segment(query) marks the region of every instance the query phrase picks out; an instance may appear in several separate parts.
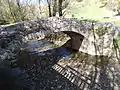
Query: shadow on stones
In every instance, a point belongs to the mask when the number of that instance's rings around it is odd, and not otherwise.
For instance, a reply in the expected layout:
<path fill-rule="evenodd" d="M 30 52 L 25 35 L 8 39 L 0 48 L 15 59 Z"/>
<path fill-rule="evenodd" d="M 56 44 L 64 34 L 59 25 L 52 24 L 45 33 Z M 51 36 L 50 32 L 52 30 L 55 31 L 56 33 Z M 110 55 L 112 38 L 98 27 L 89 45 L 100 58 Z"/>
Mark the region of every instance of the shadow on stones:
<path fill-rule="evenodd" d="M 26 69 L 27 74 L 29 74 L 32 79 L 34 83 L 34 85 L 35 85 L 33 90 L 72 90 L 76 89 L 74 90 L 79 90 L 79 89 L 76 85 L 72 83 L 62 75 L 54 69 L 53 70 L 53 66 L 57 64 L 58 61 L 64 57 L 68 56 L 72 54 L 68 49 L 61 47 L 57 47 L 59 48 L 56 48 L 42 52 L 34 52 L 29 54 L 27 58 L 29 58 L 30 61 L 26 61 L 29 63 L 25 64 L 23 61 L 24 64 L 21 63 L 23 62 L 19 62 L 19 66 Z M 25 57 L 26 59 L 26 54 Z"/>
<path fill-rule="evenodd" d="M 96 76 L 94 76 L 97 71 L 94 73 L 95 72 L 91 72 L 89 76 L 80 73 L 74 69 L 67 65 L 64 67 L 58 64 L 58 61 L 62 59 L 63 57 L 67 57 L 71 55 L 73 54 L 71 53 L 75 53 L 78 51 L 74 50 L 72 51 L 66 48 L 64 48 L 71 41 L 69 41 L 63 45 L 63 46 L 49 50 L 41 52 L 34 52 L 27 56 L 27 55 L 24 54 L 23 56 L 25 55 L 25 58 L 29 58 L 30 61 L 26 61 L 30 63 L 25 64 L 25 62 L 21 63 L 19 63 L 19 66 L 26 69 L 27 74 L 31 77 L 34 83 L 34 89 L 32 90 L 79 90 L 90 89 L 94 88 L 96 84 L 95 82 Z M 98 87 L 97 85 L 96 87 Z"/>
<path fill-rule="evenodd" d="M 100 69 L 99 74 L 100 72 L 99 77 L 98 83 L 100 87 L 100 89 L 105 90 L 114 90 L 113 86 L 111 86 L 111 82 L 109 77 L 108 74 L 108 70 L 107 70 L 109 62 L 109 58 L 107 56 L 105 57 L 101 56 L 100 58 L 101 66 L 100 64 Z"/>

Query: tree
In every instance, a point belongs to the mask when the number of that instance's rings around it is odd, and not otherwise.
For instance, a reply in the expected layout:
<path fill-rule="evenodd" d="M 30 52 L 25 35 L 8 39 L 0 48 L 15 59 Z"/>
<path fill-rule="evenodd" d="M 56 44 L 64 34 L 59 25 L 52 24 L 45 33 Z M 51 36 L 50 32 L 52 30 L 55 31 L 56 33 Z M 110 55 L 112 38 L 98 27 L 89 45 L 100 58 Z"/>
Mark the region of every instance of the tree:
<path fill-rule="evenodd" d="M 57 0 L 53 0 L 53 16 L 56 16 L 57 10 Z"/>
<path fill-rule="evenodd" d="M 117 10 L 117 15 L 120 15 L 120 0 L 118 0 L 117 3 L 117 7 L 116 12 Z"/>
<path fill-rule="evenodd" d="M 63 16 L 64 13 L 63 12 L 64 9 L 67 8 L 68 4 L 69 4 L 69 0 L 47 0 L 49 12 L 49 17 L 54 16 L 56 16 L 57 11 L 59 13 L 59 17 Z"/>
<path fill-rule="evenodd" d="M 117 15 L 120 15 L 120 0 L 100 0 L 100 1 L 102 4 L 101 9 L 103 7 L 107 7 L 111 10 L 117 12 Z"/>
<path fill-rule="evenodd" d="M 13 23 L 26 20 L 27 19 L 26 16 L 26 11 L 24 7 L 24 6 L 21 5 L 19 0 L 1 0 L 0 3 L 0 8 L 1 8 L 0 12 L 1 10 L 0 17 L 1 15 L 3 20 L 1 21 L 6 21 L 8 23 Z M 5 22 L 4 24 L 6 24 Z"/>
<path fill-rule="evenodd" d="M 49 13 L 49 17 L 52 17 L 51 8 L 51 0 L 47 0 L 48 7 Z"/>
<path fill-rule="evenodd" d="M 63 0 L 59 0 L 58 3 L 59 13 L 59 17 L 61 17 L 63 15 L 62 10 L 62 6 Z"/>
<path fill-rule="evenodd" d="M 26 13 L 23 11 L 25 10 L 20 4 L 20 0 L 16 0 L 16 2 L 18 9 L 18 13 L 20 16 L 20 20 L 22 21 L 26 20 Z"/>

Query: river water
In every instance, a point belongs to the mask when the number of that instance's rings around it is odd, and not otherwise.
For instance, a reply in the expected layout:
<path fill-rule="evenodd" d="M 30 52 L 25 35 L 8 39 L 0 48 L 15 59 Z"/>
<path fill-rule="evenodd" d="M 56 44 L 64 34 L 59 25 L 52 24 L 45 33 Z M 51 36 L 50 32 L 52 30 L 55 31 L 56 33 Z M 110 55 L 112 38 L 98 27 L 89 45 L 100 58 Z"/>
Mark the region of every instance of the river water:
<path fill-rule="evenodd" d="M 37 41 L 39 40 L 32 40 L 27 43 L 25 51 L 22 51 L 19 56 L 14 68 L 6 68 L 2 68 L 0 71 L 0 81 L 1 79 L 0 85 L 0 89 L 3 90 L 119 90 L 120 88 L 120 81 L 118 80 L 120 77 L 120 71 L 118 66 L 119 66 L 117 62 L 113 60 L 112 61 L 107 57 L 100 56 L 102 57 L 100 57 L 89 55 L 85 53 L 80 52 L 76 52 L 67 48 L 62 45 L 56 45 L 52 42 L 45 40 Z"/>

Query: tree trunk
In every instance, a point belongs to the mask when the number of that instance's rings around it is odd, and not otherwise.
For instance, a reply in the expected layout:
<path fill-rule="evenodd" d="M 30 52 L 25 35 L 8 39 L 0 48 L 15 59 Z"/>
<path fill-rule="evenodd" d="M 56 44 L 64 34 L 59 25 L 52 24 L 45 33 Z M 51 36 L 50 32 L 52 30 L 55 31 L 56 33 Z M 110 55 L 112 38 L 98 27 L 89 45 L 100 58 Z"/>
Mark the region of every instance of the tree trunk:
<path fill-rule="evenodd" d="M 62 15 L 62 1 L 64 0 L 59 0 L 58 4 L 59 2 L 59 17 L 63 16 Z"/>
<path fill-rule="evenodd" d="M 18 12 L 20 13 L 17 13 L 21 15 L 20 16 L 21 21 L 24 21 L 25 20 L 24 16 L 25 17 L 23 13 L 22 14 L 22 9 L 20 3 L 20 2 L 21 1 L 17 0 L 16 1 L 18 8 Z"/>
<path fill-rule="evenodd" d="M 57 8 L 57 0 L 53 0 L 53 16 L 56 16 Z"/>
<path fill-rule="evenodd" d="M 49 17 L 52 17 L 51 10 L 51 5 L 50 0 L 47 0 L 49 12 Z"/>
<path fill-rule="evenodd" d="M 7 2 L 9 9 L 12 19 L 13 17 L 14 22 L 16 22 L 16 18 L 15 15 L 12 10 L 11 5 L 9 0 L 7 0 Z"/>
<path fill-rule="evenodd" d="M 41 11 L 42 11 L 40 3 L 41 3 L 41 0 L 39 0 L 39 14 L 41 15 L 42 14 Z M 41 16 L 36 17 L 39 19 L 40 17 Z"/>

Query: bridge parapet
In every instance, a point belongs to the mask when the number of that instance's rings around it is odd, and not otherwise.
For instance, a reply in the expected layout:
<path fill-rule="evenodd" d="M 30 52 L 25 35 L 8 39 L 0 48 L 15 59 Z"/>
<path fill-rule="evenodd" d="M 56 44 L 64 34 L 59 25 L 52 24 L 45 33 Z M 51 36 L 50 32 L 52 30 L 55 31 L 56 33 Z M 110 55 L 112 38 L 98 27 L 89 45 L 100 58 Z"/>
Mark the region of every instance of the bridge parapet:
<path fill-rule="evenodd" d="M 28 34 L 37 32 L 42 31 L 47 32 L 45 33 L 49 32 L 47 33 L 53 32 L 68 31 L 75 32 L 82 35 L 87 38 L 88 36 L 91 32 L 91 30 L 96 29 L 94 30 L 108 29 L 110 33 L 112 30 L 112 32 L 116 29 L 118 29 L 113 25 L 115 24 L 109 23 L 102 23 L 87 21 L 79 21 L 72 19 L 68 19 L 58 18 L 52 17 L 50 18 L 46 18 L 35 21 L 22 22 L 11 25 L 8 25 L 2 26 L 0 32 L 1 34 L 1 31 L 5 31 L 9 32 L 13 31 L 17 32 L 15 31 L 19 32 L 18 31 L 23 33 L 24 35 L 28 35 Z"/>

